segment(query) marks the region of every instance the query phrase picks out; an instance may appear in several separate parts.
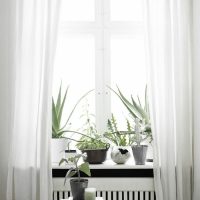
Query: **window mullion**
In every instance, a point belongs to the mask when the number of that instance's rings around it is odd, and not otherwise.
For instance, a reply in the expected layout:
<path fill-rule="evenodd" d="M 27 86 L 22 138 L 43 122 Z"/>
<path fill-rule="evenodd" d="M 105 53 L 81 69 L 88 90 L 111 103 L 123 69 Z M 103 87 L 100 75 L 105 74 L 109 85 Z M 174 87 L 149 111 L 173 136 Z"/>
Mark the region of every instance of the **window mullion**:
<path fill-rule="evenodd" d="M 110 46 L 110 41 L 109 30 L 107 26 L 109 19 L 109 0 L 96 0 L 96 17 L 97 23 L 99 28 L 96 35 L 96 71 L 95 69 L 96 75 L 96 117 L 97 127 L 100 132 L 104 132 L 106 129 L 106 122 L 110 115 L 111 106 L 110 105 L 110 93 L 107 88 L 106 85 L 110 85 Z"/>

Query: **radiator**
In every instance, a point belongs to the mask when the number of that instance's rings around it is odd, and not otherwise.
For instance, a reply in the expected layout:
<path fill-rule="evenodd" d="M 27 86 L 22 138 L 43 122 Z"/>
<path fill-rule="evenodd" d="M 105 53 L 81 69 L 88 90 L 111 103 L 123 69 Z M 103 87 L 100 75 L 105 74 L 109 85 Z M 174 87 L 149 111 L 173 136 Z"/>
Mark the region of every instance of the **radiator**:
<path fill-rule="evenodd" d="M 97 191 L 96 196 L 101 197 L 103 197 L 104 200 L 156 200 L 154 191 Z M 71 192 L 67 191 L 54 191 L 53 196 L 53 200 L 67 199 L 67 198 L 71 196 Z"/>
<path fill-rule="evenodd" d="M 93 187 L 97 188 L 97 192 L 96 196 L 105 198 L 103 199 L 106 200 L 156 200 L 155 195 L 153 178 L 87 178 L 89 179 L 89 183 L 88 187 Z M 53 200 L 58 200 L 70 197 L 71 196 L 69 181 L 65 186 L 63 185 L 64 179 L 62 178 L 54 178 L 53 181 L 53 186 L 54 190 L 53 195 Z"/>

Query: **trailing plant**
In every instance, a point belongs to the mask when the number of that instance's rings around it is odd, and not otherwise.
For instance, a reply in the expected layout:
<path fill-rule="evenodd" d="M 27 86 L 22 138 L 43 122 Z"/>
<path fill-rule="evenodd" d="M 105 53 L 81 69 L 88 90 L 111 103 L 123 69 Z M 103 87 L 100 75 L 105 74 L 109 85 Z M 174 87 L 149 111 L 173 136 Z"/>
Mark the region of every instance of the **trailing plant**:
<path fill-rule="evenodd" d="M 64 125 L 61 125 L 63 110 L 65 105 L 66 99 L 68 92 L 69 88 L 68 86 L 64 93 L 64 95 L 62 98 L 62 85 L 61 83 L 59 90 L 56 102 L 55 101 L 53 97 L 52 98 L 52 138 L 61 138 L 65 136 L 63 136 L 66 131 L 65 129 L 67 125 L 71 125 L 70 124 L 69 122 L 76 108 L 83 98 L 84 98 L 93 90 L 91 90 L 85 94 L 79 99 L 78 100 L 70 112 L 68 116 Z"/>
<path fill-rule="evenodd" d="M 87 162 L 83 162 L 83 163 L 79 165 L 78 163 L 81 158 L 85 159 L 87 157 L 83 154 L 76 154 L 76 155 L 67 159 L 64 159 L 64 158 L 60 161 L 59 165 L 61 165 L 61 164 L 70 162 L 71 165 L 71 162 L 74 166 L 69 169 L 65 176 L 65 179 L 64 184 L 66 184 L 67 177 L 68 178 L 74 176 L 76 173 L 78 176 L 78 180 L 80 183 L 81 177 L 80 172 L 82 172 L 89 176 L 91 176 L 90 168 L 89 167 L 89 163 Z"/>
<path fill-rule="evenodd" d="M 140 126 L 141 126 L 143 130 L 142 130 L 150 140 L 151 142 L 152 140 L 151 124 L 150 119 L 149 107 L 148 94 L 147 87 L 146 85 L 145 92 L 145 102 L 142 106 L 139 96 L 137 96 L 137 100 L 134 99 L 132 95 L 131 96 L 130 100 L 127 99 L 121 91 L 117 85 L 117 91 L 109 87 L 118 97 L 126 108 L 130 114 L 133 120 L 137 118 L 138 119 L 139 119 Z M 128 130 L 131 126 L 130 125 L 130 121 L 127 121 Z"/>

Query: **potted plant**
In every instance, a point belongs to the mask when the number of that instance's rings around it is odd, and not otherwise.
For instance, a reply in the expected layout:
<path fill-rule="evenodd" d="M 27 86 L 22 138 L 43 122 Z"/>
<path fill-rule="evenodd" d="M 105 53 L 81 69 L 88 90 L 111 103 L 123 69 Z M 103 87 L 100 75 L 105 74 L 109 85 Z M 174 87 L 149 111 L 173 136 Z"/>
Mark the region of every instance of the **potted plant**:
<path fill-rule="evenodd" d="M 60 159 L 64 157 L 64 153 L 66 148 L 69 150 L 65 153 L 69 152 L 72 153 L 72 152 L 69 148 L 70 141 L 65 138 L 66 127 L 69 131 L 70 125 L 71 125 L 70 120 L 76 108 L 82 99 L 89 94 L 92 90 L 83 95 L 76 103 L 69 114 L 68 115 L 66 120 L 64 124 L 62 124 L 63 118 L 63 111 L 65 106 L 66 98 L 68 93 L 69 87 L 65 90 L 63 97 L 62 95 L 62 85 L 61 83 L 56 101 L 52 96 L 52 143 L 52 162 L 55 163 L 59 163 Z"/>
<path fill-rule="evenodd" d="M 144 134 L 145 136 L 145 141 L 151 149 L 153 149 L 152 148 L 151 144 L 153 140 L 152 135 L 150 117 L 149 109 L 148 94 L 147 87 L 146 85 L 145 92 L 144 105 L 142 105 L 142 104 L 139 97 L 137 95 L 137 100 L 134 99 L 132 95 L 131 96 L 131 100 L 128 100 L 123 94 L 119 88 L 117 86 L 117 91 L 116 91 L 109 87 L 119 98 L 129 113 L 131 117 L 133 120 L 133 122 L 136 118 L 139 119 L 139 124 L 142 129 L 143 136 Z M 149 161 L 153 161 L 153 157 L 152 152 L 149 159 L 148 159 Z M 129 121 L 128 123 L 130 124 L 134 124 Z"/>
<path fill-rule="evenodd" d="M 87 176 L 91 176 L 89 165 L 89 163 L 88 162 L 84 162 L 81 164 L 79 164 L 79 162 L 81 158 L 85 159 L 85 155 L 83 154 L 76 154 L 76 155 L 67 159 L 62 159 L 59 164 L 60 165 L 65 162 L 66 163 L 71 162 L 74 166 L 70 168 L 66 174 L 64 184 L 66 184 L 67 178 L 74 176 L 76 174 L 77 174 L 77 178 L 74 178 L 70 179 L 70 184 L 72 195 L 74 200 L 84 200 L 84 191 L 88 186 L 88 179 L 85 179 L 81 178 L 81 172 L 85 173 Z"/>
<path fill-rule="evenodd" d="M 105 140 L 103 136 L 97 131 L 96 125 L 94 121 L 95 121 L 95 116 L 92 114 L 90 114 L 87 107 L 84 114 L 80 117 L 84 118 L 84 124 L 81 129 L 81 137 L 76 146 L 80 150 L 84 153 L 84 152 L 87 154 L 86 161 L 90 163 L 91 164 L 99 164 L 105 161 L 107 154 L 108 148 L 109 150 L 109 145 Z"/>
<path fill-rule="evenodd" d="M 127 131 L 119 131 L 116 119 L 115 118 L 113 113 L 110 120 L 109 118 L 107 123 L 108 131 L 104 133 L 104 137 L 109 141 L 112 146 L 111 149 L 111 158 L 115 163 L 119 164 L 123 164 L 127 162 L 131 155 L 131 150 L 130 146 L 132 143 L 132 139 L 131 135 L 129 135 Z"/>
<path fill-rule="evenodd" d="M 103 141 L 101 137 L 98 133 L 93 133 L 93 136 L 89 138 L 90 137 L 84 136 L 82 136 L 80 141 L 77 144 L 78 149 L 82 152 L 87 154 L 87 156 L 85 159 L 85 161 L 89 162 L 91 164 L 100 164 L 105 161 L 107 154 L 107 152 L 109 148 L 109 144 Z"/>
<path fill-rule="evenodd" d="M 68 138 L 69 140 L 73 140 L 77 142 L 76 146 L 82 153 L 86 153 L 87 155 L 87 157 L 85 159 L 85 161 L 89 162 L 91 164 L 99 164 L 105 161 L 107 154 L 108 148 L 109 150 L 109 145 L 105 140 L 103 136 L 97 131 L 96 126 L 96 125 L 92 119 L 92 116 L 94 120 L 94 115 L 89 113 L 88 108 L 89 104 L 87 104 L 87 106 L 85 110 L 85 113 L 81 115 L 81 117 L 84 121 L 84 123 L 82 127 L 77 131 L 71 131 L 74 133 L 81 135 L 80 139 L 79 140 L 72 138 Z"/>
<path fill-rule="evenodd" d="M 139 124 L 139 120 L 137 117 L 135 120 L 135 127 L 134 134 L 135 138 L 134 141 L 136 144 L 131 146 L 132 148 L 134 158 L 136 166 L 137 165 L 144 165 L 146 160 L 146 156 L 148 147 L 147 145 L 143 145 L 140 143 L 146 139 L 144 132 L 142 130 L 140 122 Z"/>

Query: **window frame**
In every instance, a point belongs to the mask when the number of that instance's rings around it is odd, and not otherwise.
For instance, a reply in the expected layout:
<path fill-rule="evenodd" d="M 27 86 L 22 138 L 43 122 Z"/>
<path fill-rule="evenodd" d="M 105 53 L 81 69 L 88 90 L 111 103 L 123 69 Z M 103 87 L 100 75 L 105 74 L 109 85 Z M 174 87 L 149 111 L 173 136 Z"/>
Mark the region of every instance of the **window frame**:
<path fill-rule="evenodd" d="M 111 57 L 110 47 L 111 39 L 112 35 L 127 35 L 133 37 L 138 35 L 144 34 L 144 25 L 142 21 L 111 21 L 110 14 L 110 0 L 95 0 L 95 21 L 75 21 L 71 22 L 67 21 L 61 23 L 59 31 L 59 34 L 70 35 L 70 34 L 75 35 L 93 35 L 95 39 L 95 108 L 96 122 L 97 130 L 102 134 L 106 129 L 106 123 L 107 119 L 111 117 L 111 93 L 107 85 L 111 85 L 111 62 L 110 55 Z"/>

